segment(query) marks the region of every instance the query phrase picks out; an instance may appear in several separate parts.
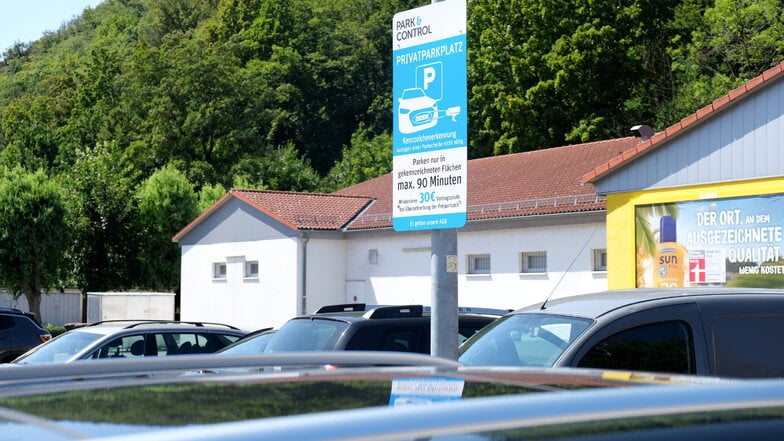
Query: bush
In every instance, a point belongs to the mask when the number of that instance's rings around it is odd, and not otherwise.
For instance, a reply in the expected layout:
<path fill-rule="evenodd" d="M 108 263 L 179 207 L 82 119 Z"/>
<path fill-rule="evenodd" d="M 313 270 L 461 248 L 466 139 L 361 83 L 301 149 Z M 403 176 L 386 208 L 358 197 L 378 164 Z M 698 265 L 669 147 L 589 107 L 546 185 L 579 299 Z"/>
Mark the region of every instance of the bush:
<path fill-rule="evenodd" d="M 49 323 L 44 327 L 51 333 L 53 338 L 65 332 L 66 332 L 66 328 L 63 326 L 56 326 Z"/>

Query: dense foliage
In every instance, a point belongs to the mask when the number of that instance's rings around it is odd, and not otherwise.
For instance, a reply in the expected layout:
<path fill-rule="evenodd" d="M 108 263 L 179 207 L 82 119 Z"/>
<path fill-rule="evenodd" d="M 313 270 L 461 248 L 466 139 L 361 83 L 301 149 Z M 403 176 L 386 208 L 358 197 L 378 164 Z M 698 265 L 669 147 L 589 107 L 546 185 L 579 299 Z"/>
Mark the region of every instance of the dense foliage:
<path fill-rule="evenodd" d="M 64 267 L 44 269 L 58 275 L 59 285 L 75 285 L 85 290 L 133 288 L 177 289 L 178 269 L 153 267 L 179 266 L 176 250 L 162 249 L 159 256 L 150 255 L 196 214 L 232 186 L 303 191 L 331 191 L 386 173 L 391 169 L 391 24 L 394 13 L 431 3 L 424 0 L 108 0 L 37 41 L 5 48 L 0 66 L 0 167 L 41 175 L 62 188 L 71 221 L 65 226 L 70 242 Z M 625 136 L 632 125 L 649 124 L 660 130 L 784 59 L 784 11 L 779 0 L 469 0 L 469 156 L 480 157 Z M 158 187 L 177 184 L 167 195 Z M 164 198 L 184 197 L 161 205 Z M 0 219 L 7 229 L 13 219 Z M 36 237 L 22 239 L 32 245 Z"/>

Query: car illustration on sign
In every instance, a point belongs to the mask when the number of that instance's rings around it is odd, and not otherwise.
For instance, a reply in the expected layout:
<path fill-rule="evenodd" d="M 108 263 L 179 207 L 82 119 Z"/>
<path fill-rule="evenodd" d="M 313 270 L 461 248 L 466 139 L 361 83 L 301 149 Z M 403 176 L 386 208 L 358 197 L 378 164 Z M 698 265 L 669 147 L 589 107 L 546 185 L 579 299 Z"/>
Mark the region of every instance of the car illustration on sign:
<path fill-rule="evenodd" d="M 406 134 L 413 133 L 433 127 L 438 123 L 438 110 L 436 105 L 437 101 L 431 97 L 427 96 L 423 89 L 417 87 L 404 89 L 401 97 L 398 98 L 398 121 L 399 131 Z"/>

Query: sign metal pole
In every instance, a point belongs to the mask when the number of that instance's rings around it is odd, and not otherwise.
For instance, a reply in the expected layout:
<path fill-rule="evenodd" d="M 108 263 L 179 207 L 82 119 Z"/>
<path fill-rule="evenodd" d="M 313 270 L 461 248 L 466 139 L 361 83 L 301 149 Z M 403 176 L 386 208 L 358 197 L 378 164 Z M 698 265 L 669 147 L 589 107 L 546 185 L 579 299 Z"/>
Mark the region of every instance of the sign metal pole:
<path fill-rule="evenodd" d="M 466 0 L 442 0 L 432 0 L 430 5 L 397 13 L 393 19 L 393 227 L 397 231 L 431 230 L 431 355 L 457 360 L 458 332 L 458 291 L 457 228 L 464 226 L 466 219 L 467 191 L 467 57 Z"/>

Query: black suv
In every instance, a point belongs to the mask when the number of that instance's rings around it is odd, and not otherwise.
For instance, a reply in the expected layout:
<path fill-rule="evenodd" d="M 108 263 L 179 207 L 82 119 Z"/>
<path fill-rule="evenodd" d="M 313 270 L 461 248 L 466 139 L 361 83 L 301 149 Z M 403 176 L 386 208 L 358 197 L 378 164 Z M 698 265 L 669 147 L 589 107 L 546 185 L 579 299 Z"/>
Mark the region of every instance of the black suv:
<path fill-rule="evenodd" d="M 264 352 L 343 350 L 371 350 L 413 352 L 429 354 L 431 350 L 430 345 L 431 322 L 429 308 L 420 305 L 387 306 L 359 304 L 342 304 L 322 307 L 317 313 L 291 319 L 278 330 L 268 343 Z M 509 311 L 481 308 L 459 308 L 458 321 L 459 344 Z"/>
<path fill-rule="evenodd" d="M 38 345 L 51 339 L 51 333 L 41 326 L 34 313 L 24 312 L 15 308 L 0 308 L 0 362 L 3 363 L 9 362 L 30 349 Z"/>

